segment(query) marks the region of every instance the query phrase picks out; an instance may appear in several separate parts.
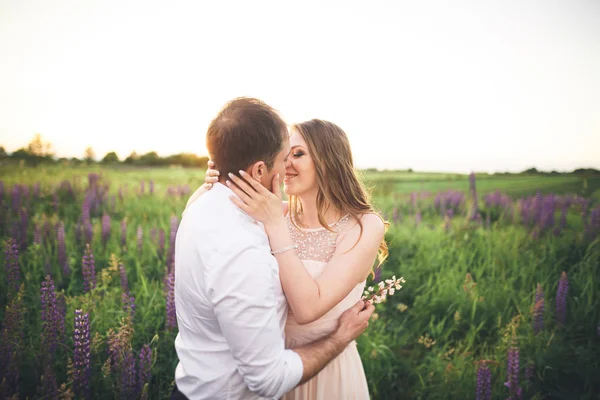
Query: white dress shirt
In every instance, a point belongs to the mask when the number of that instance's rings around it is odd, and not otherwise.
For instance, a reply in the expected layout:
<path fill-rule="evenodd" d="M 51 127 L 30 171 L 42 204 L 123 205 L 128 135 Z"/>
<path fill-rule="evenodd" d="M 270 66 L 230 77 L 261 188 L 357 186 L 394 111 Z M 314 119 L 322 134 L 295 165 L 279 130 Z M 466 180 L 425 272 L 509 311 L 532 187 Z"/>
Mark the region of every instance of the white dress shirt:
<path fill-rule="evenodd" d="M 179 359 L 175 374 L 177 388 L 190 399 L 245 399 L 278 398 L 299 384 L 303 371 L 303 365 L 298 353 L 284 349 L 284 331 L 287 314 L 287 304 L 281 286 L 277 261 L 270 253 L 268 238 L 261 224 L 238 209 L 229 198 L 234 192 L 218 182 L 211 190 L 192 203 L 184 213 L 177 234 L 175 248 L 175 302 L 179 332 L 174 342 Z"/>

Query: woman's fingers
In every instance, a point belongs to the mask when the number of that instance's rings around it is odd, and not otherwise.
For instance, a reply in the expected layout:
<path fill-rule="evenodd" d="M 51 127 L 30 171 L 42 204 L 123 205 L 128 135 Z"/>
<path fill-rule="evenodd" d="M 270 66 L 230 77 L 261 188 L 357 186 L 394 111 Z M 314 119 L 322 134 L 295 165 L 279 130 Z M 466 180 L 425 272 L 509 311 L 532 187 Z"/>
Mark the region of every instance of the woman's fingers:
<path fill-rule="evenodd" d="M 244 178 L 251 184 L 255 191 L 263 195 L 263 196 L 267 196 L 272 193 L 264 187 L 261 183 L 254 179 L 247 173 L 244 171 L 239 171 L 241 176 Z"/>
<path fill-rule="evenodd" d="M 282 198 L 279 179 L 280 179 L 280 175 L 278 174 L 277 174 L 273 177 L 272 184 L 272 188 L 271 192 L 276 195 L 279 200 L 283 199 Z"/>
<path fill-rule="evenodd" d="M 258 192 L 255 188 L 253 182 L 255 182 L 254 178 L 249 177 L 245 180 L 231 173 L 229 173 L 229 179 L 237 185 L 244 191 L 249 195 L 252 197 L 252 193 L 257 192 Z M 258 186 L 259 185 L 261 184 L 257 182 Z"/>
<path fill-rule="evenodd" d="M 227 180 L 226 183 L 229 188 L 244 202 L 249 205 L 252 201 L 252 197 L 248 194 L 251 190 L 246 184 L 246 190 L 235 185 L 240 185 L 236 182 L 235 184 L 231 181 Z M 247 190 L 248 192 L 245 191 Z"/>

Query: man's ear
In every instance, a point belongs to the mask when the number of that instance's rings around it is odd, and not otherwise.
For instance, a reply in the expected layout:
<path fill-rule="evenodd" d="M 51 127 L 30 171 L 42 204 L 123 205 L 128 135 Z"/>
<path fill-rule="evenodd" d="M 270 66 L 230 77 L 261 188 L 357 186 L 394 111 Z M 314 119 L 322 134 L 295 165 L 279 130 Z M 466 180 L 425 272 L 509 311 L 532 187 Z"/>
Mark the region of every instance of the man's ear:
<path fill-rule="evenodd" d="M 266 165 L 264 161 L 259 161 L 251 165 L 248 172 L 254 179 L 262 183 L 263 177 L 268 173 Z"/>

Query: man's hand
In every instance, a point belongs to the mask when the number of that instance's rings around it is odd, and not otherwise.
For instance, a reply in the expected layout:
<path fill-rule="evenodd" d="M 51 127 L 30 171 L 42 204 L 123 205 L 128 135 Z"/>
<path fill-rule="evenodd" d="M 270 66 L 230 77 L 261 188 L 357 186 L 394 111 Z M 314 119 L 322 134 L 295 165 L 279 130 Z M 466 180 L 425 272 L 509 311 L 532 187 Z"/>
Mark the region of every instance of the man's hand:
<path fill-rule="evenodd" d="M 368 326 L 368 322 L 370 317 L 375 310 L 374 306 L 363 301 L 359 300 L 354 306 L 347 310 L 340 316 L 337 330 L 332 335 L 335 339 L 347 344 L 354 340 L 364 332 Z"/>

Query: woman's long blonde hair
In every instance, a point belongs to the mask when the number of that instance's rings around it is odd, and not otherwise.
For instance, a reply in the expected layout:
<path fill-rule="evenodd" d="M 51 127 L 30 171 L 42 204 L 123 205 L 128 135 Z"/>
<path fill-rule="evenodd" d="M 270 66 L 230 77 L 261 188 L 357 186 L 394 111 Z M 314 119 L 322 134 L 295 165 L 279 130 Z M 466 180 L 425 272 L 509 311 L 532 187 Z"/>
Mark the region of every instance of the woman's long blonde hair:
<path fill-rule="evenodd" d="M 363 228 L 360 215 L 367 213 L 374 213 L 383 220 L 386 231 L 389 225 L 376 211 L 371 204 L 370 196 L 358 177 L 355 169 L 349 142 L 347 136 L 343 130 L 333 123 L 317 119 L 313 119 L 308 121 L 292 125 L 292 130 L 297 130 L 305 140 L 311 157 L 315 165 L 318 188 L 316 200 L 318 218 L 319 222 L 325 229 L 332 230 L 327 223 L 324 216 L 329 207 L 333 207 L 344 215 L 350 214 L 357 221 L 361 230 L 358 242 L 362 236 Z M 294 195 L 289 195 L 289 204 L 290 220 L 297 227 L 298 216 L 303 210 L 300 199 Z M 378 255 L 378 267 L 384 262 L 388 255 L 388 247 L 384 238 L 380 244 Z"/>

